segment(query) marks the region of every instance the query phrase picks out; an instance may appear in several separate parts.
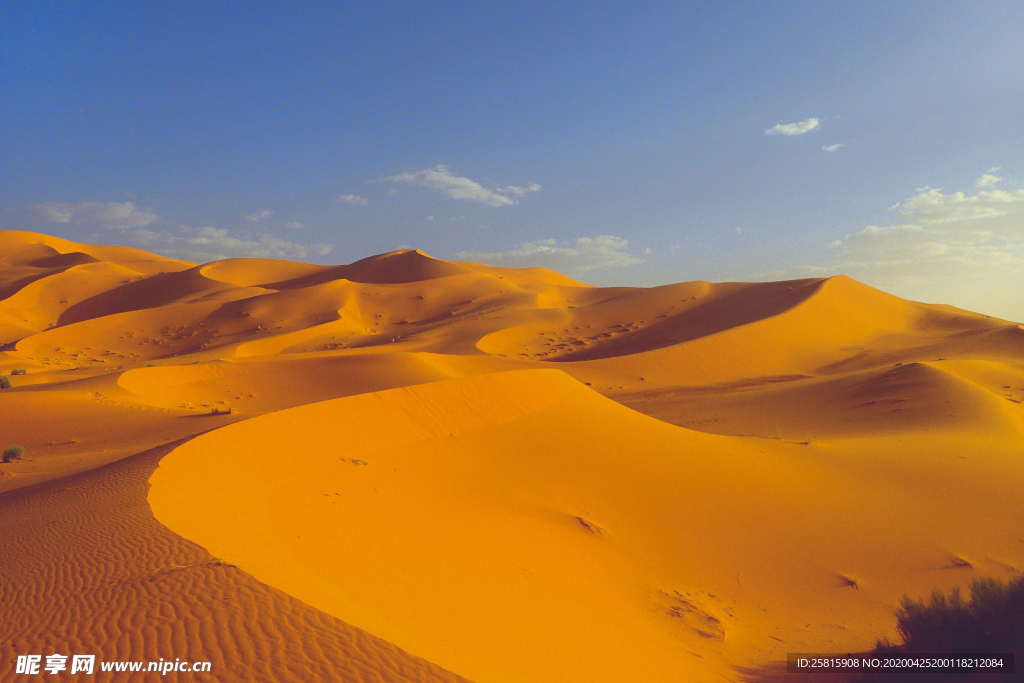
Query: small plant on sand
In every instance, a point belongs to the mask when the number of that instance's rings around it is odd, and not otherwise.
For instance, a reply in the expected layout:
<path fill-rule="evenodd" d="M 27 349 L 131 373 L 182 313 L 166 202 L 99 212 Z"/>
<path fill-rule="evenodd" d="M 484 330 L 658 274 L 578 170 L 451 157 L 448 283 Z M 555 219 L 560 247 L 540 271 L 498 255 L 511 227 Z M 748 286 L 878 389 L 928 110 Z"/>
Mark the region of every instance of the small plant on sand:
<path fill-rule="evenodd" d="M 11 445 L 4 449 L 2 456 L 3 464 L 22 459 L 24 451 L 24 448 L 20 445 Z"/>
<path fill-rule="evenodd" d="M 21 367 L 23 368 L 16 368 L 12 369 L 11 374 L 12 376 L 19 375 L 24 375 L 28 374 L 26 368 Z"/>
<path fill-rule="evenodd" d="M 11 387 L 10 379 L 4 376 L 0 376 L 0 389 L 6 389 Z"/>
<path fill-rule="evenodd" d="M 1024 576 L 1019 576 L 1006 583 L 991 578 L 976 580 L 972 583 L 970 601 L 964 600 L 959 588 L 953 588 L 948 596 L 939 589 L 934 590 L 930 600 L 914 600 L 905 596 L 901 607 L 896 613 L 897 631 L 904 641 L 903 645 L 894 645 L 885 640 L 878 643 L 874 652 L 882 654 L 943 653 L 1010 653 L 1024 651 Z M 969 673 L 934 674 L 917 676 L 904 671 L 880 672 L 866 675 L 861 681 L 898 681 L 905 683 L 920 680 L 937 681 L 970 679 Z"/>
<path fill-rule="evenodd" d="M 897 613 L 897 630 L 904 639 L 907 651 L 958 652 L 1006 652 L 1024 650 L 1024 577 L 1018 577 L 1006 583 L 993 579 L 980 579 L 972 582 L 970 602 L 963 599 L 958 588 L 954 588 L 948 597 L 939 590 L 934 590 L 930 603 L 904 598 L 901 609 Z"/>
<path fill-rule="evenodd" d="M 971 600 L 965 600 L 958 588 L 951 589 L 948 596 L 937 588 L 932 593 L 932 600 L 915 600 L 904 596 L 902 605 L 896 612 L 896 630 L 903 639 L 903 645 L 894 645 L 886 641 L 880 641 L 875 651 L 891 653 L 934 652 L 952 653 L 959 652 L 1024 652 L 1024 577 L 1018 577 L 1005 584 L 994 579 L 978 579 L 971 586 Z M 884 676 L 868 680 L 888 680 Z"/>
<path fill-rule="evenodd" d="M 216 407 L 216 406 L 211 409 L 211 415 L 231 415 L 233 410 L 231 406 L 228 406 L 224 408 Z"/>

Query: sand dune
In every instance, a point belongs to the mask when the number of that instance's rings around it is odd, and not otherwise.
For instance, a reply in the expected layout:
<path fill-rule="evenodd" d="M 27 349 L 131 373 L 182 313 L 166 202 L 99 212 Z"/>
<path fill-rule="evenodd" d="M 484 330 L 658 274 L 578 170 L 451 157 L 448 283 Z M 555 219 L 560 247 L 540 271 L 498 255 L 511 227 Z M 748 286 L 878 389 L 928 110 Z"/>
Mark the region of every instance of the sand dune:
<path fill-rule="evenodd" d="M 340 399 L 274 413 L 199 436 L 164 459 L 153 477 L 149 501 L 158 520 L 271 585 L 476 681 L 670 681 L 686 670 L 691 680 L 712 680 L 725 662 L 747 665 L 790 651 L 839 651 L 866 646 L 864 627 L 886 628 L 890 606 L 907 590 L 922 592 L 961 573 L 955 557 L 1000 570 L 999 562 L 1021 567 L 1024 560 L 1015 523 L 992 524 L 996 514 L 1019 520 L 1024 513 L 1024 467 L 1014 453 L 1020 434 L 989 434 L 985 464 L 951 462 L 957 451 L 921 434 L 914 440 L 933 449 L 928 458 L 906 459 L 895 469 L 912 482 L 927 478 L 927 486 L 899 484 L 887 459 L 860 455 L 852 443 L 836 441 L 818 446 L 714 436 L 674 427 L 619 406 L 554 370 L 492 374 Z M 981 501 L 992 477 L 1011 482 Z M 327 435 L 318 425 L 335 425 Z"/>
<path fill-rule="evenodd" d="M 179 659 L 211 661 L 211 673 L 202 675 L 208 681 L 351 681 L 355 683 L 458 683 L 466 680 L 279 592 L 160 525 L 153 517 L 146 502 L 149 476 L 174 443 L 60 481 L 14 492 L 0 500 L 0 554 L 4 559 L 5 598 L 0 605 L 0 651 L 4 668 L 0 680 L 27 680 L 13 672 L 16 654 L 95 653 L 99 661 Z M 97 674 L 82 680 L 198 680 L 201 676 L 184 674 Z"/>
<path fill-rule="evenodd" d="M 623 404 L 675 424 L 712 433 L 796 440 L 811 440 L 933 431 L 955 431 L 967 433 L 1014 435 L 1021 429 L 1024 413 L 996 393 L 967 380 L 947 368 L 955 362 L 942 362 L 901 364 L 820 378 L 816 377 L 731 386 L 681 388 L 624 393 L 615 397 Z M 1020 374 L 991 361 L 977 361 L 992 369 L 1000 383 Z"/>
<path fill-rule="evenodd" d="M 772 283 L 684 283 L 648 289 L 591 287 L 549 270 L 496 268 L 401 250 L 336 267 L 244 258 L 197 265 L 125 248 L 88 246 L 30 232 L 0 231 L 0 369 L 13 386 L 0 392 L 1 438 L 26 447 L 24 460 L 0 465 L 5 582 L 20 599 L 5 606 L 8 641 L 22 648 L 48 643 L 46 633 L 125 659 L 187 649 L 219 663 L 217 680 L 455 680 L 456 675 L 479 681 L 738 680 L 738 671 L 769 667 L 788 651 L 864 649 L 892 631 L 898 598 L 1024 569 L 1019 529 L 1024 481 L 1024 327 L 950 307 L 905 301 L 843 277 Z M 265 662 L 286 641 L 291 664 Z M 144 481 L 158 464 L 149 498 L 160 525 L 148 511 Z M 160 623 L 140 641 L 128 624 Z"/>

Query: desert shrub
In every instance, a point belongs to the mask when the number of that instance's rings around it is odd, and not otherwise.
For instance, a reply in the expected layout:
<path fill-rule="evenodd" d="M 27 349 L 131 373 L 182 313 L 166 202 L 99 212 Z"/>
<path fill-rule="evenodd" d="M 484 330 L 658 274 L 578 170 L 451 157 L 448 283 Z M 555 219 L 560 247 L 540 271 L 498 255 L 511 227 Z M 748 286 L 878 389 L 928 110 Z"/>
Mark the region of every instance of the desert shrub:
<path fill-rule="evenodd" d="M 963 600 L 959 587 L 952 589 L 948 597 L 939 589 L 934 589 L 930 602 L 923 600 L 917 601 L 905 596 L 897 613 L 897 631 L 903 639 L 907 651 L 947 652 L 973 651 L 973 641 L 976 635 L 969 604 Z"/>
<path fill-rule="evenodd" d="M 1019 576 L 1006 583 L 993 579 L 976 580 L 972 583 L 970 601 L 964 600 L 958 587 L 947 595 L 938 589 L 934 590 L 930 600 L 914 600 L 905 596 L 900 609 L 896 612 L 898 632 L 904 641 L 903 645 L 895 646 L 887 642 L 880 642 L 874 652 L 894 654 L 934 652 L 947 654 L 964 653 L 1024 653 L 1024 576 Z M 879 672 L 863 676 L 862 681 L 898 681 L 905 683 L 916 681 L 959 681 L 988 680 L 982 672 L 916 674 L 905 672 Z"/>
<path fill-rule="evenodd" d="M 27 372 L 26 368 L 14 368 L 11 372 L 12 377 L 13 376 L 18 375 L 25 375 L 28 373 Z"/>
<path fill-rule="evenodd" d="M 0 376 L 0 389 L 5 389 L 10 388 L 11 384 L 10 379 L 4 376 Z"/>
<path fill-rule="evenodd" d="M 24 448 L 20 445 L 12 445 L 3 450 L 2 461 L 5 463 L 23 459 Z"/>
<path fill-rule="evenodd" d="M 939 590 L 934 590 L 930 603 L 904 597 L 901 609 L 897 611 L 897 630 L 903 638 L 905 651 L 912 652 L 998 652 L 1024 651 L 1024 575 L 1006 583 L 993 579 L 975 580 L 972 584 L 970 602 L 964 601 L 958 588 L 954 588 L 948 597 Z"/>

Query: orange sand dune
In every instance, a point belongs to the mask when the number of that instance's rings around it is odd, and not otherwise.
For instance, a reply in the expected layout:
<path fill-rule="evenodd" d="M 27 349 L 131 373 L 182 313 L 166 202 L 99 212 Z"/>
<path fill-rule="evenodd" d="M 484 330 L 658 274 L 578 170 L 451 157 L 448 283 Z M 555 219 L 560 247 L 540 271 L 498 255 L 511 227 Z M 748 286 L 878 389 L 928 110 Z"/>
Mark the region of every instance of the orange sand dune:
<path fill-rule="evenodd" d="M 674 427 L 626 409 L 551 369 L 493 374 L 345 398 L 270 414 L 202 435 L 167 456 L 153 477 L 149 500 L 158 520 L 271 585 L 476 681 L 522 681 L 716 680 L 727 664 L 748 665 L 790 651 L 842 651 L 870 647 L 891 620 L 890 607 L 906 591 L 921 592 L 963 577 L 958 559 L 995 572 L 1024 565 L 1017 520 L 1024 518 L 1024 466 L 1016 451 L 1021 432 L 987 434 L 988 453 L 957 463 L 956 431 L 907 436 L 930 457 L 905 459 L 894 467 L 878 442 L 869 456 L 844 440 L 808 446 L 709 435 Z"/>
<path fill-rule="evenodd" d="M 147 478 L 177 441 L 85 473 L 12 493 L 0 499 L 0 555 L 3 559 L 4 599 L 0 604 L 0 681 L 33 680 L 14 671 L 17 654 L 96 654 L 98 661 L 157 661 L 161 659 L 211 662 L 209 675 L 98 673 L 89 677 L 71 677 L 64 671 L 65 680 L 130 681 L 350 681 L 354 683 L 467 683 L 464 679 L 279 592 L 159 524 L 146 504 Z"/>
<path fill-rule="evenodd" d="M 956 431 L 965 433 L 1013 435 L 1020 430 L 1024 413 L 1016 405 L 1024 395 L 1024 377 L 993 361 L 961 361 L 992 369 L 998 384 L 1016 376 L 1018 388 L 1012 395 L 1007 387 L 1005 397 L 962 378 L 951 360 L 931 363 L 909 363 L 819 378 L 730 386 L 677 388 L 616 394 L 616 400 L 637 410 L 681 426 L 719 434 L 746 435 L 799 441 L 926 431 Z"/>
<path fill-rule="evenodd" d="M 198 265 L 121 247 L 91 246 L 30 232 L 0 231 L 0 371 L 12 385 L 0 392 L 0 443 L 26 446 L 23 460 L 0 465 L 2 579 L 24 602 L 5 606 L 6 642 L 47 649 L 47 632 L 122 658 L 188 647 L 219 663 L 217 680 L 539 680 L 739 680 L 738 671 L 769 669 L 789 650 L 857 650 L 892 632 L 897 599 L 1024 569 L 1019 533 L 1024 441 L 1024 327 L 951 307 L 905 301 L 843 277 L 772 283 L 685 283 L 652 288 L 595 288 L 546 269 L 513 269 L 439 260 L 405 249 L 335 267 L 262 259 L 233 259 Z M 252 654 L 272 652 L 295 641 L 294 665 L 253 669 Z M 169 529 L 148 518 L 144 481 L 165 452 L 182 443 L 154 475 L 153 507 Z M 133 640 L 128 625 L 147 622 L 164 614 L 152 638 Z M 368 668 L 330 668 L 341 656 Z M 114 500 L 131 501 L 133 517 L 124 518 Z M 34 550 L 21 529 L 42 539 Z"/>

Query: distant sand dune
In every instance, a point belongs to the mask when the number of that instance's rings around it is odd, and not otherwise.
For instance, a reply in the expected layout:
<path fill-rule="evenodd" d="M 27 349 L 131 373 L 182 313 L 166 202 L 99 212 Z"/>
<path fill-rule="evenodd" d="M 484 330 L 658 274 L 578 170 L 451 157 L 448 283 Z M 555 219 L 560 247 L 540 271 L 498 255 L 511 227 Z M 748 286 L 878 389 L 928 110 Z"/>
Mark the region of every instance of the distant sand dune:
<path fill-rule="evenodd" d="M 798 440 L 813 440 L 933 430 L 1010 436 L 1024 434 L 1024 413 L 995 394 L 946 370 L 950 361 L 929 363 L 910 363 L 834 376 L 728 387 L 651 390 L 617 395 L 617 400 L 633 408 L 678 425 L 712 433 Z M 1001 382 L 1013 374 L 1000 372 Z"/>

